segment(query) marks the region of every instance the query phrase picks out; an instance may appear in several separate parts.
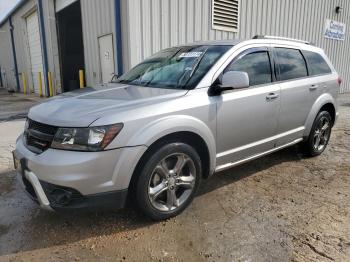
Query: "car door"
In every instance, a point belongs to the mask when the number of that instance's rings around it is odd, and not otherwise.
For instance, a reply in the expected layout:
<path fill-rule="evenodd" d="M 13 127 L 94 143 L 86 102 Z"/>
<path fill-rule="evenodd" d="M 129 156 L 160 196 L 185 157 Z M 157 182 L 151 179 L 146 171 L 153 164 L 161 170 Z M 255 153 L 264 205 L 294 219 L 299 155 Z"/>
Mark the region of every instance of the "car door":
<path fill-rule="evenodd" d="M 300 50 L 296 48 L 274 47 L 273 51 L 276 63 L 277 80 L 281 87 L 281 107 L 277 131 L 279 138 L 277 142 L 277 146 L 281 146 L 293 142 L 302 137 L 304 132 L 306 119 L 315 98 L 317 91 L 309 81 L 307 68 L 305 59 Z"/>
<path fill-rule="evenodd" d="M 260 153 L 273 149 L 274 145 L 280 104 L 280 88 L 278 84 L 273 83 L 274 77 L 272 73 L 271 59 L 271 55 L 267 47 L 261 47 L 257 48 L 250 48 L 237 55 L 224 71 L 243 71 L 248 73 L 250 84 L 249 88 L 238 89 L 222 92 L 217 98 L 217 170 L 224 166 L 233 164 Z"/>

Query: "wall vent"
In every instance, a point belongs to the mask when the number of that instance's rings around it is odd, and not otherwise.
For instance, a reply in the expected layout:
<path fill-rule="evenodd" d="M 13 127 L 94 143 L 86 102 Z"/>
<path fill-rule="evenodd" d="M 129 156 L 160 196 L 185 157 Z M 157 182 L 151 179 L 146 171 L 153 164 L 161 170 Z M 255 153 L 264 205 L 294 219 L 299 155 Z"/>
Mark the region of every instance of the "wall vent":
<path fill-rule="evenodd" d="M 238 32 L 239 18 L 239 4 L 240 0 L 212 0 L 212 28 L 214 29 L 234 32 Z"/>

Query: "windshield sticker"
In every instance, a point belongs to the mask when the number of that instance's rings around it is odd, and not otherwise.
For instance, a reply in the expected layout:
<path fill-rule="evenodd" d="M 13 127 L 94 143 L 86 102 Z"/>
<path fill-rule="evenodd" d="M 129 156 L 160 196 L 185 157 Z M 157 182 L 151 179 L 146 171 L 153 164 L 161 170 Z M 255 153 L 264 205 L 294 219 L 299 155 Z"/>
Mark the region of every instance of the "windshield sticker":
<path fill-rule="evenodd" d="M 181 58 L 195 58 L 200 57 L 203 52 L 187 52 L 183 53 L 180 55 L 178 56 Z"/>

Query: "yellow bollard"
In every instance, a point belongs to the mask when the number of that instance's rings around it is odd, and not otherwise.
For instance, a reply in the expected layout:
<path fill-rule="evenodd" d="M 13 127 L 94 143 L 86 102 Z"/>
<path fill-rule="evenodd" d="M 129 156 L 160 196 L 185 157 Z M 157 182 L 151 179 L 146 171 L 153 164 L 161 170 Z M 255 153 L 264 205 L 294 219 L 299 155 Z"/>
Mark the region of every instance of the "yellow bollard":
<path fill-rule="evenodd" d="M 22 72 L 22 78 L 23 84 L 24 94 L 27 94 L 27 82 L 25 72 Z"/>
<path fill-rule="evenodd" d="M 49 94 L 51 98 L 53 95 L 53 90 L 52 81 L 52 77 L 51 72 L 48 72 L 48 76 L 49 88 Z"/>
<path fill-rule="evenodd" d="M 43 96 L 42 93 L 42 76 L 41 72 L 38 72 L 38 77 L 39 91 L 39 96 L 42 97 Z"/>
<path fill-rule="evenodd" d="M 84 80 L 84 70 L 79 70 L 79 78 L 80 88 L 84 88 L 85 85 Z"/>

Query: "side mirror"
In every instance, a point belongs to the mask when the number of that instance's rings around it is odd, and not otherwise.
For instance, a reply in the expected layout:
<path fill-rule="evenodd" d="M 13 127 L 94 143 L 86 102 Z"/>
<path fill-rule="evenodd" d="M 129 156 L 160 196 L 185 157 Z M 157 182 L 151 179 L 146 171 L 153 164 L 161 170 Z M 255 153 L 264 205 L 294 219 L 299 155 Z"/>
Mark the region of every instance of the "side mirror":
<path fill-rule="evenodd" d="M 249 87 L 249 77 L 247 73 L 242 71 L 228 71 L 222 74 L 221 83 L 219 89 L 223 91 L 226 90 L 244 88 Z"/>
<path fill-rule="evenodd" d="M 116 81 L 120 76 L 118 74 L 114 73 L 111 74 L 112 77 L 110 82 Z"/>

